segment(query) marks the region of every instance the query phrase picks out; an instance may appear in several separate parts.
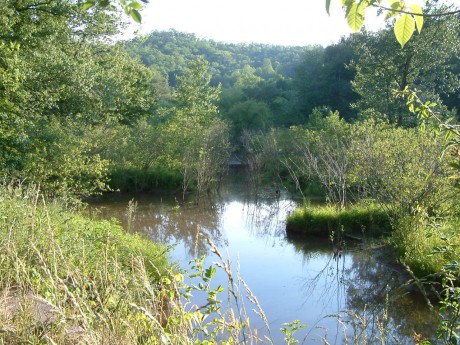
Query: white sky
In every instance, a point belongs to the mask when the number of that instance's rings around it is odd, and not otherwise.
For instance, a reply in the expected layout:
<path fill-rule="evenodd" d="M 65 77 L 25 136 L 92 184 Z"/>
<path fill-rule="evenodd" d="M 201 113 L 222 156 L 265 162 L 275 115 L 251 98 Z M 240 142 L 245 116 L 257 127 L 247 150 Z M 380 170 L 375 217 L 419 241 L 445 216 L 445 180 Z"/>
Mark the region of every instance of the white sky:
<path fill-rule="evenodd" d="M 151 0 L 142 11 L 142 24 L 137 28 L 140 33 L 146 34 L 155 30 L 165 30 L 174 29 L 181 32 L 194 33 L 197 37 L 212 39 L 218 41 L 237 43 L 262 43 L 284 45 L 297 45 L 302 46 L 314 44 L 327 45 L 338 41 L 341 36 L 347 35 L 351 32 L 345 20 L 340 0 L 331 0 L 331 16 L 327 15 L 325 8 L 325 0 L 178 0 Z M 372 27 L 381 26 L 382 19 L 378 18 L 372 13 L 366 13 L 366 23 Z M 445 1 L 458 4 L 460 0 Z"/>

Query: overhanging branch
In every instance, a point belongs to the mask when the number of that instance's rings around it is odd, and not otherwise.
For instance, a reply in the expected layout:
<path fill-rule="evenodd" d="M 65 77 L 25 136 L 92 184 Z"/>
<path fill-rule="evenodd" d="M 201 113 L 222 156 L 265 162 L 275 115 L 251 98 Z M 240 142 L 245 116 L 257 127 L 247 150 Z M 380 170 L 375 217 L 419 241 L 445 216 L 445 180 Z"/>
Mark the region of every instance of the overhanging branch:
<path fill-rule="evenodd" d="M 431 17 L 440 17 L 459 14 L 460 13 L 460 9 L 455 10 L 446 12 L 438 13 L 416 13 L 409 11 L 390 8 L 381 5 L 373 4 L 372 5 L 373 7 L 390 12 L 405 14 L 409 14 L 414 16 Z"/>

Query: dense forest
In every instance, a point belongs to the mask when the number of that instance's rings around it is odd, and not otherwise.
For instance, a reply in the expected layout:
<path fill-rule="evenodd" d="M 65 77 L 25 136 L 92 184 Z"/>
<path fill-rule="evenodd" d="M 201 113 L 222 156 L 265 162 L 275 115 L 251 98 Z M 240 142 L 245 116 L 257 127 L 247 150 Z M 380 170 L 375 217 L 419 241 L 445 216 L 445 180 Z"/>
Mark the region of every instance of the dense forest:
<path fill-rule="evenodd" d="M 175 301 L 173 282 L 182 280 L 166 269 L 165 249 L 137 237 L 127 239 L 118 225 L 95 222 L 64 212 L 71 207 L 80 207 L 83 198 L 106 192 L 141 191 L 176 193 L 184 198 L 186 193 L 211 194 L 218 189 L 233 156 L 249 169 L 254 187 L 268 182 L 297 194 L 321 196 L 338 212 L 353 206 L 383 209 L 389 226 L 379 234 L 393 248 L 397 262 L 407 266 L 416 278 L 430 276 L 442 289 L 443 313 L 455 315 L 440 323 L 440 338 L 450 345 L 457 341 L 459 287 L 458 247 L 460 243 L 458 191 L 460 163 L 458 112 L 460 105 L 460 16 L 451 8 L 429 1 L 423 26 L 401 47 L 393 34 L 393 23 L 377 32 L 362 30 L 329 46 L 293 47 L 215 42 L 177 31 L 157 32 L 127 41 L 114 41 L 112 37 L 123 29 L 120 13 L 106 2 L 86 2 L 65 0 L 33 1 L 0 1 L 0 174 L 2 181 L 0 212 L 1 254 L 0 292 L 23 288 L 52 299 L 52 303 L 72 306 L 79 324 L 94 331 L 94 343 L 104 343 L 104 332 L 125 343 L 159 343 L 160 335 L 184 341 L 185 319 L 161 320 L 164 306 L 142 306 L 161 295 L 160 301 Z M 40 337 L 21 326 L 0 332 L 6 343 L 23 343 Z M 108 316 L 112 310 L 124 324 L 136 326 L 115 329 Z M 136 20 L 140 3 L 121 1 Z M 157 262 L 159 269 L 145 268 L 144 261 Z M 69 240 L 71 231 L 82 242 Z M 205 281 L 212 273 L 201 271 Z M 85 254 L 81 262 L 77 250 Z M 59 329 L 61 340 L 67 336 Z M 162 315 L 153 317 L 153 310 Z"/>

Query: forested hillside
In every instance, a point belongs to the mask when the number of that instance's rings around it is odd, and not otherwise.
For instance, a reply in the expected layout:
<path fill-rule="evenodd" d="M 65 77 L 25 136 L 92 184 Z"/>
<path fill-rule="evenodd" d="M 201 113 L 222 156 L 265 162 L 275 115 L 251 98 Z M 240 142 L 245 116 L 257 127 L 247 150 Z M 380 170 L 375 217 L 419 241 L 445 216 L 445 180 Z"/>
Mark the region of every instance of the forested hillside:
<path fill-rule="evenodd" d="M 209 62 L 210 86 L 221 86 L 222 90 L 218 107 L 223 117 L 231 122 L 233 143 L 236 142 L 244 130 L 254 131 L 305 123 L 313 108 L 324 106 L 337 110 L 346 118 L 352 118 L 356 112 L 350 109 L 349 103 L 356 99 L 356 94 L 352 91 L 351 82 L 354 76 L 354 69 L 346 67 L 356 58 L 353 50 L 351 40 L 345 38 L 337 44 L 325 48 L 321 46 L 295 47 L 257 44 L 231 44 L 198 38 L 194 35 L 175 31 L 154 32 L 145 37 L 135 39 L 125 44 L 127 51 L 155 72 L 157 81 L 155 85 L 160 95 L 160 102 L 169 100 L 169 91 L 176 86 L 176 78 L 184 73 L 188 65 L 198 57 L 202 57 Z"/>
<path fill-rule="evenodd" d="M 306 48 L 307 47 L 296 47 L 276 46 L 260 44 L 233 44 L 197 38 L 194 34 L 186 33 L 171 30 L 160 32 L 153 32 L 145 37 L 134 39 L 127 44 L 127 49 L 133 56 L 138 56 L 145 65 L 151 67 L 169 78 L 170 85 L 175 87 L 175 76 L 183 74 L 187 66 L 200 55 L 210 63 L 209 72 L 212 76 L 211 85 L 215 86 L 221 83 L 223 87 L 233 86 L 241 73 L 246 73 L 254 78 L 268 78 L 277 75 L 287 78 L 292 78 Z"/>

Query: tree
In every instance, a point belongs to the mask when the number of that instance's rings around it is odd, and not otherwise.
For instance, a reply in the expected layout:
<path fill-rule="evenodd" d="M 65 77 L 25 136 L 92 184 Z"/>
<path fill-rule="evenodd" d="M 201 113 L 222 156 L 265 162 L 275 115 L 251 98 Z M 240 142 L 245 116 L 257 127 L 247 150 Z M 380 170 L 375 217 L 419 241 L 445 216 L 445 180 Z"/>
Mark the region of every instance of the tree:
<path fill-rule="evenodd" d="M 117 46 L 109 43 L 107 37 L 120 29 L 116 11 L 108 7 L 85 11 L 78 2 L 67 0 L 59 1 L 55 0 L 43 1 L 21 0 L 0 2 L 0 138 L 0 173 L 2 177 L 12 177 L 40 184 L 45 193 L 49 195 L 68 197 L 87 195 L 103 188 L 106 181 L 107 164 L 96 151 L 97 142 L 90 141 L 88 135 L 95 126 L 104 126 L 110 123 L 123 123 L 130 124 L 149 115 L 156 100 L 152 71 L 142 65 Z"/>
<path fill-rule="evenodd" d="M 133 0 L 119 0 L 118 3 L 123 9 L 126 14 L 131 16 L 134 21 L 141 24 L 142 19 L 141 15 L 139 11 L 143 9 L 142 3 L 147 3 L 147 0 L 139 0 L 141 1 Z M 111 4 L 111 0 L 89 0 L 82 3 L 82 8 L 87 10 L 95 6 L 97 7 L 106 8 Z"/>
<path fill-rule="evenodd" d="M 253 100 L 247 100 L 233 105 L 224 116 L 231 123 L 232 133 L 232 138 L 236 143 L 240 138 L 244 131 L 252 131 L 250 132 L 264 131 L 268 130 L 272 122 L 273 116 L 270 109 L 266 103 Z"/>
<path fill-rule="evenodd" d="M 356 75 L 353 81 L 353 89 L 361 96 L 354 106 L 360 111 L 371 109 L 377 111 L 393 123 L 400 125 L 413 125 L 416 120 L 407 109 L 404 99 L 395 97 L 394 91 L 402 91 L 407 88 L 416 89 L 423 99 L 438 100 L 441 92 L 444 96 L 455 93 L 460 87 L 457 76 L 453 73 L 453 58 L 457 56 L 460 50 L 460 38 L 459 34 L 460 20 L 455 16 L 428 18 L 421 33 L 415 36 L 405 45 L 404 49 L 399 49 L 389 28 L 375 33 L 363 32 L 354 38 L 356 53 L 360 60 L 353 65 L 356 70 Z"/>
<path fill-rule="evenodd" d="M 209 86 L 208 62 L 201 58 L 191 63 L 188 71 L 182 76 L 178 78 L 179 82 L 176 91 L 173 96 L 176 105 L 169 109 L 165 109 L 168 119 L 161 129 L 165 146 L 165 150 L 162 159 L 170 168 L 180 171 L 182 178 L 182 185 L 183 197 L 192 183 L 196 183 L 200 193 L 216 184 L 226 166 L 229 154 L 228 131 L 226 124 L 219 117 L 219 112 L 216 104 L 221 89 Z"/>

